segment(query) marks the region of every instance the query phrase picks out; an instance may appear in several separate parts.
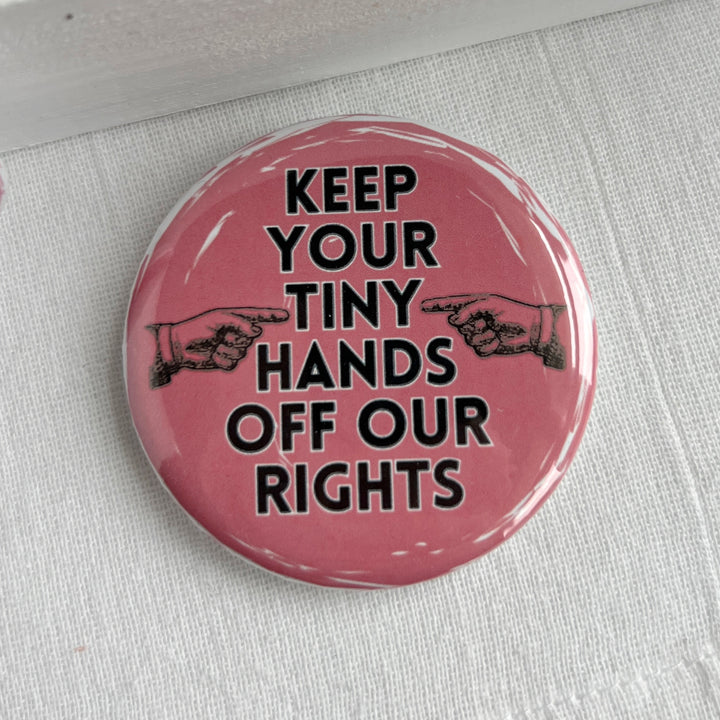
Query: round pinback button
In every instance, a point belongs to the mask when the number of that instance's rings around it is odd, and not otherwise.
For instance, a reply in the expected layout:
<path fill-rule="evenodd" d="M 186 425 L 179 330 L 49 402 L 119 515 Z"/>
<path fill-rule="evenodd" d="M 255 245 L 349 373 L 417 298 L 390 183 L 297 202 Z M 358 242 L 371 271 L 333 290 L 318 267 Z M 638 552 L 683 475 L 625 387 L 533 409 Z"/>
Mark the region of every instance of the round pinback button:
<path fill-rule="evenodd" d="M 310 583 L 347 588 L 377 588 L 403 585 L 436 577 L 483 554 L 509 537 L 535 512 L 563 476 L 579 444 L 590 411 L 596 371 L 596 330 L 587 285 L 575 252 L 562 229 L 527 185 L 497 158 L 464 142 L 410 122 L 386 117 L 350 116 L 309 122 L 271 134 L 248 145 L 210 172 L 181 200 L 159 230 L 141 266 L 129 305 L 125 342 L 126 383 L 133 420 L 143 446 L 161 480 L 186 511 L 220 542 L 261 567 Z"/>

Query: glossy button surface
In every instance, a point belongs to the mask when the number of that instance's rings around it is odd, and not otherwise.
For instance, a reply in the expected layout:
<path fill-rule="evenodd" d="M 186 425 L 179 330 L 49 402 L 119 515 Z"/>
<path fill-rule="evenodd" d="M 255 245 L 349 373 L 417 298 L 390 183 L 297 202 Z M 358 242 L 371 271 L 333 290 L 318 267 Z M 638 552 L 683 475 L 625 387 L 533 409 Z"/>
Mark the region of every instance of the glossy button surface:
<path fill-rule="evenodd" d="M 592 402 L 596 362 L 596 334 L 590 298 L 578 259 L 563 230 L 525 183 L 495 157 L 461 141 L 413 123 L 389 118 L 353 116 L 305 123 L 252 142 L 212 171 L 178 204 L 158 232 L 140 268 L 128 313 L 125 350 L 127 391 L 135 426 L 154 469 L 183 508 L 220 542 L 261 567 L 304 581 L 329 586 L 371 588 L 407 584 L 438 576 L 492 549 L 519 528 L 540 506 L 564 474 L 580 442 Z"/>

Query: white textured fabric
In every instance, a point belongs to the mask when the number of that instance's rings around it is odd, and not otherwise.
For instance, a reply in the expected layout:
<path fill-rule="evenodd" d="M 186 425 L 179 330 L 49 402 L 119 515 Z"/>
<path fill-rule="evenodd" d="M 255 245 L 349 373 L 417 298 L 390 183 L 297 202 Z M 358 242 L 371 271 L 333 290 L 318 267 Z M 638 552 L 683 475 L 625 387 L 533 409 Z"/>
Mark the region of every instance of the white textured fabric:
<path fill-rule="evenodd" d="M 385 68 L 36 147 L 0 157 L 7 190 L 0 211 L 0 321 L 3 342 L 0 447 L 3 499 L 0 505 L 0 717 L 7 718 L 621 718 L 720 718 L 720 521 L 719 478 L 720 330 L 720 0 L 678 0 Z M 124 398 L 120 350 L 125 308 L 137 266 L 156 227 L 181 194 L 231 150 L 268 131 L 306 118 L 349 112 L 393 113 L 438 126 L 498 154 L 542 195 L 574 240 L 592 287 L 598 317 L 601 357 L 596 405 L 579 456 L 555 494 L 524 530 L 488 556 L 438 581 L 386 592 L 329 591 L 284 581 L 238 560 L 191 524 L 157 482 L 134 436 Z"/>

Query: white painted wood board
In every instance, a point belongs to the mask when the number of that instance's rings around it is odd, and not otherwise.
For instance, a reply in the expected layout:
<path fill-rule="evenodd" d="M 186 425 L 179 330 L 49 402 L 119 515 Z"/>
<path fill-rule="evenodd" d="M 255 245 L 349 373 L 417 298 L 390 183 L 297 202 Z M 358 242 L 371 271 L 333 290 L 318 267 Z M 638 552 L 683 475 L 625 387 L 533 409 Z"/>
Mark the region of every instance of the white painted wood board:
<path fill-rule="evenodd" d="M 349 0 L 124 0 L 112 3 L 98 0 L 0 0 L 0 151 L 25 146 L 191 108 L 374 67 L 647 3 L 640 0 Z"/>

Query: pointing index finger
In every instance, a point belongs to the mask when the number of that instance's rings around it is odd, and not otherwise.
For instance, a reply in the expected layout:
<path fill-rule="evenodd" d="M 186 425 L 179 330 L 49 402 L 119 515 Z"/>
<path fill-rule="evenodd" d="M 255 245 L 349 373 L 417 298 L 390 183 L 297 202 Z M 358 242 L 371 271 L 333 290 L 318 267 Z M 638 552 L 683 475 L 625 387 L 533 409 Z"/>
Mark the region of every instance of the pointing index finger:
<path fill-rule="evenodd" d="M 229 310 L 230 313 L 253 323 L 277 323 L 284 322 L 289 319 L 289 312 L 283 308 L 266 308 L 242 307 L 240 308 L 233 308 Z"/>
<path fill-rule="evenodd" d="M 451 312 L 455 313 L 467 305 L 481 299 L 486 296 L 480 294 L 467 294 L 461 295 L 437 297 L 425 299 L 421 303 L 421 309 L 425 312 Z"/>

